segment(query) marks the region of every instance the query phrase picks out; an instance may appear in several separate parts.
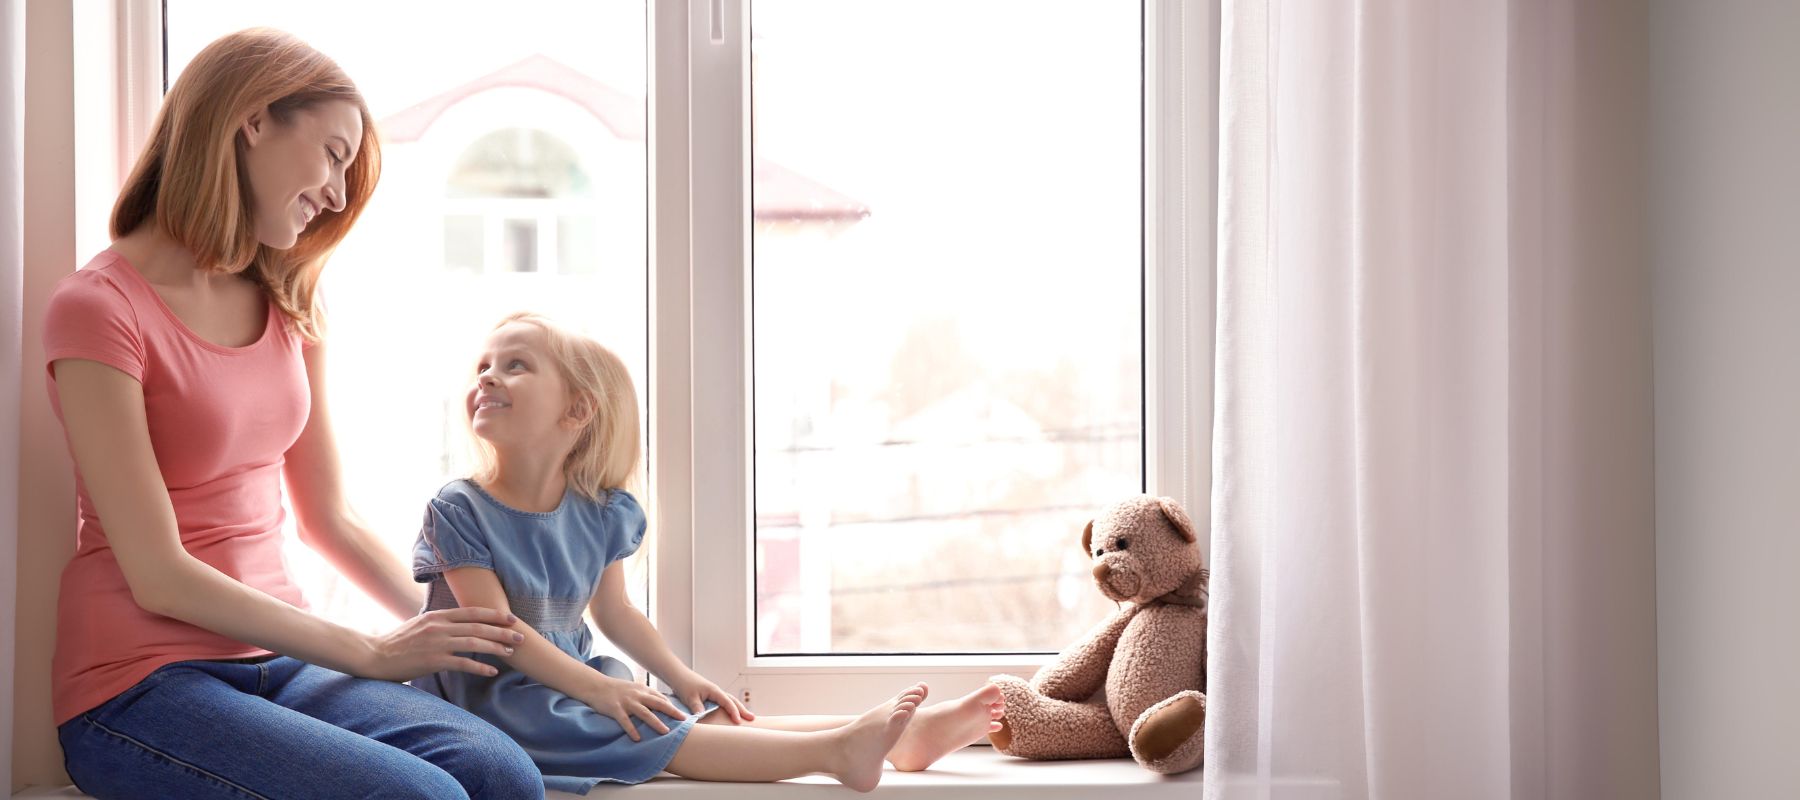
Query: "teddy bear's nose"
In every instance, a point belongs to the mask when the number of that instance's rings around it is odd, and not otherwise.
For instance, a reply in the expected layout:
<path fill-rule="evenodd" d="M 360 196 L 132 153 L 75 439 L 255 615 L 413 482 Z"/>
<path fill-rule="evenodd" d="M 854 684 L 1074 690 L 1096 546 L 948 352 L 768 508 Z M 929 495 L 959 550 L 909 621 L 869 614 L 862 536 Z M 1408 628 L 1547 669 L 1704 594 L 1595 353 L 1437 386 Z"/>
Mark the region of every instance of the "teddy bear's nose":
<path fill-rule="evenodd" d="M 1104 582 L 1110 577 L 1111 568 L 1109 564 L 1102 562 L 1094 567 L 1092 572 L 1096 581 Z"/>

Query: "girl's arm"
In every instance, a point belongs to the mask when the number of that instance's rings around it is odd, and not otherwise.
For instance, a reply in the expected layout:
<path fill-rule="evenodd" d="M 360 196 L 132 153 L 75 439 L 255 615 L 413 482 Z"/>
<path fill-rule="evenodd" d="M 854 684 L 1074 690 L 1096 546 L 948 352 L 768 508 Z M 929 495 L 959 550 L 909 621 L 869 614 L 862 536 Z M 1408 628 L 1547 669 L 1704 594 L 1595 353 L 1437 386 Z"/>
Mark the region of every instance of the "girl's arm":
<path fill-rule="evenodd" d="M 524 640 L 499 657 L 537 681 L 584 703 L 617 721 L 634 742 L 641 738 L 629 718 L 635 716 L 660 733 L 668 733 L 668 726 L 651 711 L 660 711 L 678 719 L 685 716 L 667 697 L 644 685 L 607 676 L 567 654 L 528 625 L 520 625 Z M 486 568 L 469 566 L 450 569 L 443 574 L 459 605 L 480 605 L 503 611 L 510 611 L 509 602 L 496 575 Z"/>
<path fill-rule="evenodd" d="M 330 623 L 238 581 L 190 555 L 180 543 L 178 524 L 150 440 L 141 383 L 116 368 L 85 359 L 60 359 L 53 364 L 64 421 L 74 459 L 135 602 L 146 611 L 188 623 L 244 643 L 359 676 L 403 680 L 447 668 L 489 674 L 489 666 L 454 654 L 458 652 L 498 652 L 513 632 L 494 625 L 510 622 L 490 611 L 416 618 L 387 636 L 373 637 Z"/>
<path fill-rule="evenodd" d="M 672 684 L 691 671 L 673 653 L 645 615 L 630 602 L 623 570 L 624 561 L 612 562 L 604 569 L 594 596 L 590 601 L 589 610 L 603 635 L 651 673 Z"/>
<path fill-rule="evenodd" d="M 311 412 L 304 430 L 287 452 L 284 474 L 301 541 L 322 555 L 337 569 L 401 621 L 413 616 L 424 605 L 423 587 L 414 581 L 403 560 L 388 550 L 349 505 L 343 491 L 340 461 L 327 408 L 325 345 L 322 341 L 307 350 L 304 356 L 311 390 Z"/>
<path fill-rule="evenodd" d="M 722 707 L 735 724 L 755 717 L 738 699 L 683 664 L 672 652 L 658 632 L 643 613 L 632 604 L 627 593 L 622 561 L 615 561 L 604 570 L 589 609 L 602 633 L 650 672 L 662 678 L 688 706 L 698 712 L 703 701 L 711 699 Z"/>

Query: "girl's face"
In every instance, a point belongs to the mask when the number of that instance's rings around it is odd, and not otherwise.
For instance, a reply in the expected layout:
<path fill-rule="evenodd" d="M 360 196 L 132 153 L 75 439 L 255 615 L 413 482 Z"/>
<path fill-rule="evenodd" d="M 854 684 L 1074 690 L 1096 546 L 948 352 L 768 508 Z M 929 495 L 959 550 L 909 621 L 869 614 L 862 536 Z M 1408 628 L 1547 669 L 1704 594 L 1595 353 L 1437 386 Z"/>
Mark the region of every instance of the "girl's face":
<path fill-rule="evenodd" d="M 518 448 L 559 448 L 563 453 L 574 446 L 580 423 L 568 385 L 550 358 L 545 332 L 536 325 L 516 322 L 502 326 L 490 335 L 477 362 L 476 379 L 466 398 L 466 409 L 476 435 L 503 451 Z"/>
<path fill-rule="evenodd" d="M 323 211 L 342 211 L 345 203 L 345 171 L 357 156 L 362 136 L 362 119 L 358 106 L 346 101 L 328 101 L 295 111 L 285 124 L 271 117 L 266 109 L 254 113 L 239 130 L 243 144 L 241 164 L 248 177 L 252 221 L 259 242 L 276 250 L 291 248 L 308 225 Z"/>

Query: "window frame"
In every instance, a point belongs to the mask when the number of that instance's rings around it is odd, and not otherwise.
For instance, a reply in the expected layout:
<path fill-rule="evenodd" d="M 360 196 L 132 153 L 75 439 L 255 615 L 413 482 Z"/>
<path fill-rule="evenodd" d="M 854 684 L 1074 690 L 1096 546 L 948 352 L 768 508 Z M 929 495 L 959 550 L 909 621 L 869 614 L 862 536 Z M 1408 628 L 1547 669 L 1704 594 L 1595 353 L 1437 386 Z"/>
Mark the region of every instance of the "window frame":
<path fill-rule="evenodd" d="M 654 482 L 659 491 L 658 557 L 651 588 L 659 626 L 678 656 L 731 693 L 750 700 L 759 714 L 848 713 L 879 701 L 913 680 L 928 680 L 936 697 L 950 697 L 977 688 L 995 673 L 1030 676 L 1054 654 L 936 655 L 756 655 L 754 644 L 750 280 L 749 0 L 680 0 L 656 4 L 652 24 L 652 349 Z M 1180 500 L 1197 520 L 1209 520 L 1212 390 L 1218 3 L 1143 0 L 1143 305 L 1147 491 Z"/>
<path fill-rule="evenodd" d="M 650 593 L 653 620 L 677 657 L 763 713 L 849 713 L 889 695 L 900 685 L 925 678 L 940 698 L 972 690 L 996 673 L 1031 675 L 1054 654 L 755 656 L 752 611 L 751 405 L 748 273 L 750 246 L 748 0 L 652 0 L 649 12 L 649 385 L 650 485 L 656 494 Z M 1217 81 L 1219 3 L 1144 0 L 1143 233 L 1146 483 L 1148 491 L 1177 498 L 1204 526 L 1210 503 Z M 115 13 L 128 20 L 115 35 L 132 43 L 136 68 L 118 68 L 116 86 L 89 107 L 110 109 L 109 141 L 82 147 L 110 172 L 78 195 L 77 220 L 105 220 L 115 189 L 97 189 L 108 177 L 115 187 L 144 136 L 162 94 L 160 65 L 150 59 L 162 53 L 162 14 L 157 0 L 123 0 Z"/>

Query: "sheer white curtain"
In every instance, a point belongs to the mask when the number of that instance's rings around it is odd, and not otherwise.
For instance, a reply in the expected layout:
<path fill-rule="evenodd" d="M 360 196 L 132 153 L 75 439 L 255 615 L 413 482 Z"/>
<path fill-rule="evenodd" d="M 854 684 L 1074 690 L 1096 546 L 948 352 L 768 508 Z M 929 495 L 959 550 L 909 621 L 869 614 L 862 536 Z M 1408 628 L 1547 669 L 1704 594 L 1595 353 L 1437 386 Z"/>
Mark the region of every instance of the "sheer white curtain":
<path fill-rule="evenodd" d="M 1213 512 L 1214 558 L 1206 786 L 1209 798 L 1654 798 L 1658 795 L 1649 274 L 1642 243 L 1644 8 L 1622 0 L 1225 0 L 1221 21 L 1221 141 L 1218 353 Z"/>
<path fill-rule="evenodd" d="M 0 760 L 0 786 L 12 793 L 13 667 L 17 537 L 20 397 L 19 387 L 22 370 L 23 226 L 24 2 L 0 0 Z"/>

